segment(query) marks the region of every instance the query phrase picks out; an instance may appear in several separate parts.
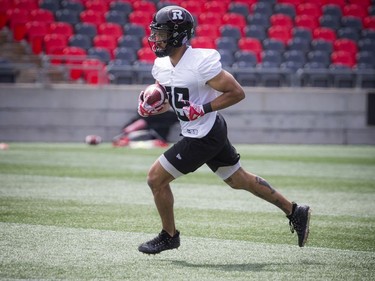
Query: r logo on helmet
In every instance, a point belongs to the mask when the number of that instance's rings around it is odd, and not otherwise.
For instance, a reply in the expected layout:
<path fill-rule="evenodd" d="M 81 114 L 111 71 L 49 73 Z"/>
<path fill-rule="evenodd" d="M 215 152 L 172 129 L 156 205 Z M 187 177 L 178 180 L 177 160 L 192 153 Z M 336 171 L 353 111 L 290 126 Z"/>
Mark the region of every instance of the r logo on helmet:
<path fill-rule="evenodd" d="M 179 21 L 183 21 L 184 19 L 183 15 L 183 11 L 181 10 L 174 9 L 176 10 L 171 10 L 170 12 L 171 16 L 171 20 L 174 22 Z"/>

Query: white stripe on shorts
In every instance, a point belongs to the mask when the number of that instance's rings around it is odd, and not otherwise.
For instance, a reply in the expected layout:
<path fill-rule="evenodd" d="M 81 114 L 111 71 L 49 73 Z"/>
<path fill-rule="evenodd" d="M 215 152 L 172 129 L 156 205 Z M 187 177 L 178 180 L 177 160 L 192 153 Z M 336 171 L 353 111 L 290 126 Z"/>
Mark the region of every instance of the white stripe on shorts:
<path fill-rule="evenodd" d="M 184 174 L 177 170 L 166 158 L 163 154 L 158 158 L 159 162 L 167 172 L 171 174 L 175 179 L 183 175 L 185 175 Z"/>
<path fill-rule="evenodd" d="M 214 173 L 222 179 L 225 180 L 227 179 L 241 167 L 240 161 L 238 161 L 235 165 L 231 166 L 227 166 L 219 167 L 217 171 Z"/>

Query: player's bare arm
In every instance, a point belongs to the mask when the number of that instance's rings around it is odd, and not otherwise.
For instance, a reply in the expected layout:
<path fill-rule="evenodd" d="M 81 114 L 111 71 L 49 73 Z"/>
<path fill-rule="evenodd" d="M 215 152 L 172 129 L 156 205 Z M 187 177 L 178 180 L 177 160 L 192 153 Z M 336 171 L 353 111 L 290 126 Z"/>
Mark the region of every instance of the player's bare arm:
<path fill-rule="evenodd" d="M 246 97 L 243 89 L 233 76 L 229 72 L 222 70 L 219 74 L 207 82 L 208 85 L 222 94 L 213 100 L 211 103 L 212 110 L 214 111 L 226 108 L 237 103 Z"/>

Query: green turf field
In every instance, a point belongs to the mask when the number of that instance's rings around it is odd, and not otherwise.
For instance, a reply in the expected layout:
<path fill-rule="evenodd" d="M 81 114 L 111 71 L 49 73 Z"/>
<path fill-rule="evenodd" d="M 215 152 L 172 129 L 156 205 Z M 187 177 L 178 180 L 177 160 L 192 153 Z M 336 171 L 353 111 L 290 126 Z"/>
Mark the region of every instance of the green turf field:
<path fill-rule="evenodd" d="M 11 143 L 9 151 L 0 151 L 0 280 L 20 279 L 111 280 L 342 280 L 375 280 L 375 147 L 361 146 L 307 146 L 237 145 L 244 168 L 261 176 L 290 199 L 311 205 L 312 211 L 310 238 L 305 248 L 298 248 L 296 236 L 290 233 L 287 219 L 277 208 L 246 192 L 231 190 L 204 166 L 194 174 L 179 179 L 173 184 L 177 225 L 181 233 L 181 246 L 178 250 L 168 251 L 155 256 L 149 256 L 139 253 L 137 248 L 140 243 L 155 236 L 161 229 L 151 193 L 144 180 L 149 167 L 162 151 L 158 149 L 146 150 L 112 148 L 108 143 L 96 147 L 79 144 L 31 144 Z"/>

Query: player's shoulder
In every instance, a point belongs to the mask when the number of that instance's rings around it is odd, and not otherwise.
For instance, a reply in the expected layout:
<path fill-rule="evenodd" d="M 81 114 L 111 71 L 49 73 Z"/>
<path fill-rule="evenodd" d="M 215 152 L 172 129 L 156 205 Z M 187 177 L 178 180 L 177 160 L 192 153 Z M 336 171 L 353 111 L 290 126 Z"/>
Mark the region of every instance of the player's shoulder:
<path fill-rule="evenodd" d="M 220 55 L 218 51 L 214 49 L 200 48 L 189 48 L 190 51 L 188 52 L 189 60 L 189 61 L 193 61 L 201 63 L 202 61 L 207 62 L 205 61 L 216 60 L 220 60 Z"/>

